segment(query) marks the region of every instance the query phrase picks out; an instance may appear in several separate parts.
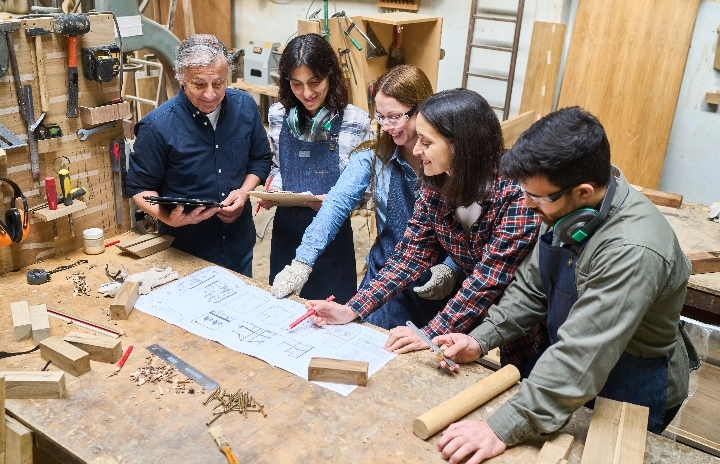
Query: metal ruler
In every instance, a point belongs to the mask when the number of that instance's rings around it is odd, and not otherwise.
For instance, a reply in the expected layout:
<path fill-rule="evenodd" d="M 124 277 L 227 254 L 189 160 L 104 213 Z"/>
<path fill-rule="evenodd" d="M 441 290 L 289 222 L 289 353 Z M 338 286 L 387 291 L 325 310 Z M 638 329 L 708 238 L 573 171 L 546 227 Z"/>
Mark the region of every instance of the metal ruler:
<path fill-rule="evenodd" d="M 197 370 L 179 358 L 157 344 L 154 344 L 147 347 L 146 349 L 164 361 L 174 366 L 181 372 L 207 390 L 211 391 L 219 388 L 219 384 Z"/>

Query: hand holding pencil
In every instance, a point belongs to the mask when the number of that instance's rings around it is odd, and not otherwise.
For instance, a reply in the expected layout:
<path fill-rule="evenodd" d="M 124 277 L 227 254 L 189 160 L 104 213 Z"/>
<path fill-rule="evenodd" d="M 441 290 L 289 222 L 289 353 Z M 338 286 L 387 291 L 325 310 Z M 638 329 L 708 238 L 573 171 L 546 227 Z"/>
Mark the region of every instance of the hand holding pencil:
<path fill-rule="evenodd" d="M 314 311 L 315 314 L 309 316 L 312 322 L 319 326 L 323 326 L 328 324 L 335 325 L 343 325 L 356 319 L 360 316 L 354 311 L 350 307 L 329 301 L 309 300 L 305 304 L 309 311 Z"/>

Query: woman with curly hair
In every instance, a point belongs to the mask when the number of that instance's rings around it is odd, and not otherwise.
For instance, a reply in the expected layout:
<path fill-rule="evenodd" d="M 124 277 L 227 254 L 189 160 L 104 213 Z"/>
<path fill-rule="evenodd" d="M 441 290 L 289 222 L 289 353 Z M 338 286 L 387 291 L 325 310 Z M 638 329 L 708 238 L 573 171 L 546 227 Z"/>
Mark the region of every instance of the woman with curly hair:
<path fill-rule="evenodd" d="M 269 133 L 275 166 L 271 172 L 272 181 L 268 189 L 311 193 L 322 199 L 335 184 L 348 162 L 351 151 L 368 137 L 370 120 L 368 114 L 349 103 L 349 98 L 337 58 L 331 46 L 318 34 L 307 34 L 295 38 L 288 43 L 279 60 L 279 101 L 269 109 Z M 333 293 L 337 301 L 345 302 L 355 293 L 357 280 L 352 229 L 348 218 L 342 225 L 337 235 L 315 262 L 315 271 L 306 284 L 300 296 L 304 298 L 324 298 Z M 284 267 L 291 264 L 306 228 L 310 225 L 321 203 L 312 202 L 303 207 L 277 207 L 272 233 L 270 267 L 270 284 Z M 260 205 L 268 209 L 278 204 L 264 200 Z"/>

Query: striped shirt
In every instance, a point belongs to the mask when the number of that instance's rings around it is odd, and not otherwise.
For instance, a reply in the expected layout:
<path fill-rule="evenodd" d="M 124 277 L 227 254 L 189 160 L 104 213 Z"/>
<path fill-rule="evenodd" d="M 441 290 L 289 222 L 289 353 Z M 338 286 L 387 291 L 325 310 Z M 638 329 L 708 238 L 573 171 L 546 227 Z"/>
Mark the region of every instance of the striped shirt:
<path fill-rule="evenodd" d="M 349 160 L 350 154 L 360 143 L 368 139 L 370 134 L 370 119 L 367 113 L 354 105 L 350 104 L 343 111 L 343 118 L 338 139 L 339 147 L 339 157 L 340 171 L 344 170 Z M 267 187 L 282 190 L 282 179 L 280 173 L 279 141 L 281 131 L 286 119 L 286 111 L 281 103 L 277 102 L 270 107 L 268 114 L 269 130 L 268 134 L 273 154 L 273 166 L 270 173 L 273 182 Z"/>

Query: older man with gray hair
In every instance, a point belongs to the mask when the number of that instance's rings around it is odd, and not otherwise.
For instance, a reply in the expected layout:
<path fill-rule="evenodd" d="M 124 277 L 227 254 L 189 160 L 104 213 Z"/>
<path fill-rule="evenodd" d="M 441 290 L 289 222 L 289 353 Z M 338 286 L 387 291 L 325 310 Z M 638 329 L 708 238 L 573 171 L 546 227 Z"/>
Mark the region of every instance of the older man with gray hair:
<path fill-rule="evenodd" d="M 227 88 L 227 80 L 233 66 L 229 52 L 214 35 L 198 34 L 187 38 L 180 44 L 175 65 L 175 74 L 182 90 L 174 97 L 145 116 L 135 127 L 136 138 L 127 179 L 127 192 L 141 209 L 161 221 L 160 232 L 175 237 L 173 247 L 248 276 L 252 273 L 252 252 L 255 241 L 255 230 L 249 200 L 249 192 L 266 180 L 270 170 L 271 150 L 256 102 L 245 92 Z M 180 205 L 170 208 L 145 201 L 144 196 L 157 196 L 177 198 L 210 200 L 221 203 L 224 207 L 189 207 Z"/>

